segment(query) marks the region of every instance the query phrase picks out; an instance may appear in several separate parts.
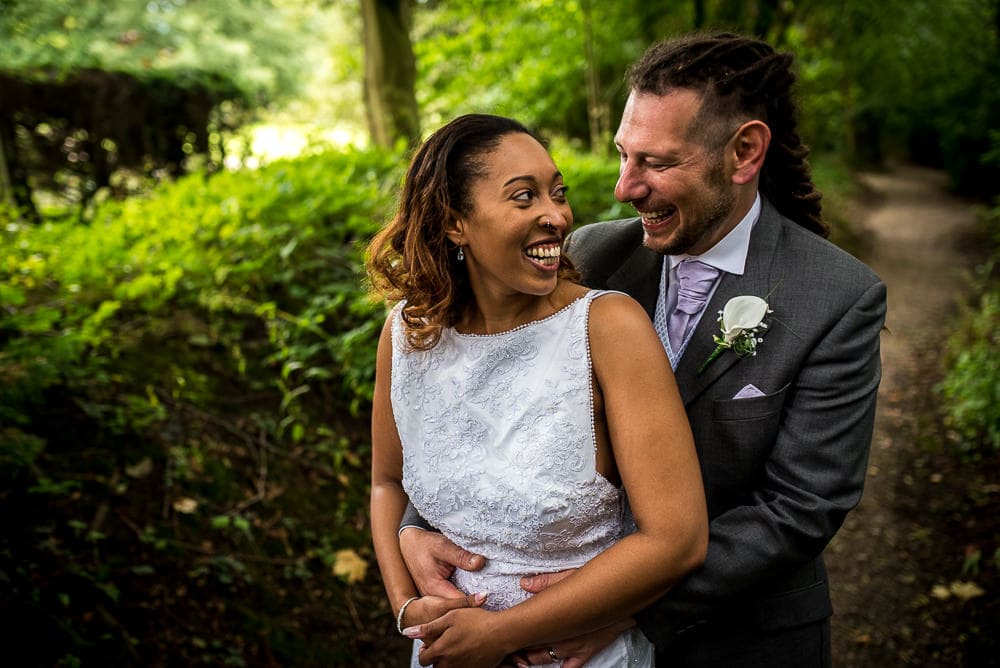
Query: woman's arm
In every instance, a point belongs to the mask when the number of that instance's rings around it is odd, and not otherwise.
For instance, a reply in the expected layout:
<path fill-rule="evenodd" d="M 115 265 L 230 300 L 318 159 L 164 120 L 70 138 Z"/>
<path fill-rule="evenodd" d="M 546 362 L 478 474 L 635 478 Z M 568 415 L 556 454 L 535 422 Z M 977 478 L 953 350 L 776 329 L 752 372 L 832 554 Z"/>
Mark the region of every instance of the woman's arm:
<path fill-rule="evenodd" d="M 390 396 L 392 345 L 391 316 L 383 327 L 378 345 L 371 428 L 372 448 L 372 476 L 370 509 L 372 538 L 383 581 L 394 615 L 408 598 L 419 594 L 410 577 L 398 547 L 397 530 L 407 503 L 407 498 L 402 486 L 402 448 L 393 416 Z"/>
<path fill-rule="evenodd" d="M 495 614 L 460 609 L 409 633 L 431 643 L 420 654 L 421 663 L 446 661 L 445 665 L 489 665 L 515 650 L 578 635 L 627 616 L 657 600 L 675 582 L 703 561 L 707 548 L 707 515 L 701 478 L 691 432 L 665 352 L 644 311 L 633 299 L 618 294 L 598 298 L 591 306 L 590 339 L 594 371 L 601 393 L 613 453 L 638 528 L 573 574 L 521 604 Z"/>
<path fill-rule="evenodd" d="M 419 595 L 404 562 L 397 537 L 398 526 L 408 502 L 402 483 L 402 447 L 394 419 L 390 396 L 392 347 L 390 318 L 383 327 L 377 353 L 376 378 L 373 400 L 372 417 L 372 485 L 370 505 L 371 531 L 379 567 L 393 614 L 398 615 L 400 607 L 409 599 Z M 453 609 L 478 606 L 485 602 L 485 597 L 471 596 L 444 599 L 436 596 L 424 596 L 407 607 L 403 623 L 414 623 L 432 620 Z"/>

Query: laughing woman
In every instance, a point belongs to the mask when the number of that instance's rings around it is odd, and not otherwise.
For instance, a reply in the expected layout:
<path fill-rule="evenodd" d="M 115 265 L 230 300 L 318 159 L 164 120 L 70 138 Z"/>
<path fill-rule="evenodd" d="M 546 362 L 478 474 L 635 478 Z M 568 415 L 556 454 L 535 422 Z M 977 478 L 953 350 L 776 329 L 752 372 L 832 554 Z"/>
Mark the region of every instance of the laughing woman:
<path fill-rule="evenodd" d="M 372 426 L 373 452 L 371 522 L 378 562 L 399 628 L 415 639 L 413 665 L 495 666 L 520 649 L 606 627 L 622 631 L 622 620 L 660 597 L 670 586 L 704 559 L 707 543 L 706 504 L 691 434 L 665 352 L 642 307 L 624 294 L 589 290 L 573 281 L 575 273 L 559 249 L 573 222 L 562 176 L 540 141 L 518 122 L 497 116 L 470 115 L 457 118 L 433 134 L 414 156 L 407 173 L 397 213 L 369 246 L 368 271 L 374 290 L 393 304 L 379 343 Z M 420 598 L 398 547 L 397 529 L 408 501 L 435 527 L 460 546 L 488 558 L 481 571 L 456 571 L 452 578 L 468 599 Z M 652 648 L 636 628 L 629 628 L 587 666 L 653 665 Z M 531 597 L 518 586 L 521 575 L 580 569 L 540 594 Z"/>

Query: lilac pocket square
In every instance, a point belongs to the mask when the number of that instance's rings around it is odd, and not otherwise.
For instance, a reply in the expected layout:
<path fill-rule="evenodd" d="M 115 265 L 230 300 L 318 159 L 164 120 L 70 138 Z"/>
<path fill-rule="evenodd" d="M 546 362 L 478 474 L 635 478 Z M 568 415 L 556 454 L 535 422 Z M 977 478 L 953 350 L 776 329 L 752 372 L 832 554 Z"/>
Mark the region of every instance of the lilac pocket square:
<path fill-rule="evenodd" d="M 748 384 L 740 390 L 737 394 L 733 396 L 733 399 L 745 399 L 764 396 L 766 395 L 762 391 L 752 384 Z"/>

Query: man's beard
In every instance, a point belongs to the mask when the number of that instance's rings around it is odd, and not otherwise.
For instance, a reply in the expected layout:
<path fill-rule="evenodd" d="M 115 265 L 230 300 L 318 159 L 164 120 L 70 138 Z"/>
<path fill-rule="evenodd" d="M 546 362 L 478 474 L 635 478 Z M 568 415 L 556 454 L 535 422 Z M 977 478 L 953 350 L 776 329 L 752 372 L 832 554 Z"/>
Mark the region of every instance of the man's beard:
<path fill-rule="evenodd" d="M 648 239 L 644 239 L 644 244 L 655 252 L 664 255 L 680 255 L 686 253 L 705 237 L 709 236 L 726 223 L 735 206 L 736 196 L 727 186 L 721 162 L 707 174 L 705 183 L 707 187 L 698 203 L 698 211 L 693 212 L 692 216 L 675 230 L 674 236 L 658 248 L 653 248 L 647 243 Z"/>

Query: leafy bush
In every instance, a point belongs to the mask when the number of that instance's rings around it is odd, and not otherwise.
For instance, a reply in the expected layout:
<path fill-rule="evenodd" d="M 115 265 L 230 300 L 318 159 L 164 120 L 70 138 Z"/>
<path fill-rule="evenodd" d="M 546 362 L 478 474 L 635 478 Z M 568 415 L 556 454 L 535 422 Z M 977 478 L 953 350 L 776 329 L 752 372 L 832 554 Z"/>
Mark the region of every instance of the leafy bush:
<path fill-rule="evenodd" d="M 985 221 L 992 238 L 992 256 L 980 267 L 976 286 L 981 295 L 978 303 L 964 311 L 958 330 L 948 339 L 945 376 L 937 388 L 944 399 L 943 407 L 945 424 L 950 428 L 961 452 L 974 456 L 991 452 L 1000 454 L 1000 290 L 995 272 L 1000 255 L 1000 203 L 987 214 Z"/>
<path fill-rule="evenodd" d="M 351 611 L 352 585 L 363 569 L 334 577 L 343 560 L 369 557 L 366 527 L 368 438 L 365 413 L 372 389 L 375 341 L 385 310 L 367 298 L 361 278 L 361 248 L 388 212 L 400 175 L 400 155 L 374 152 L 330 153 L 275 164 L 259 171 L 184 178 L 145 197 L 102 206 L 90 226 L 55 223 L 25 227 L 6 212 L 0 234 L 0 496 L 4 515 L 20 521 L 0 538 L 0 571 L 6 584 L 0 605 L 16 620 L 18 638 L 54 637 L 34 659 L 43 664 L 101 659 L 146 664 L 169 657 L 182 663 L 282 663 L 328 665 L 356 655 L 382 629 L 367 617 L 389 617 L 383 606 L 367 605 L 361 617 Z"/>
<path fill-rule="evenodd" d="M 344 665 L 373 653 L 393 627 L 377 576 L 364 574 L 372 561 L 367 524 L 369 454 L 368 417 L 378 333 L 386 310 L 365 293 L 360 250 L 391 212 L 405 157 L 382 151 L 332 151 L 249 171 L 190 176 L 124 202 L 103 202 L 87 227 L 67 220 L 27 226 L 9 208 L 0 211 L 0 512 L 18 521 L 0 535 L 0 605 L 15 622 L 9 631 L 39 664 L 229 664 Z M 612 216 L 615 162 L 565 151 L 562 162 L 580 221 Z"/>
<path fill-rule="evenodd" d="M 557 166 L 564 176 L 564 181 L 569 188 L 568 198 L 573 210 L 575 222 L 577 226 L 605 220 L 619 219 L 634 216 L 635 212 L 631 206 L 618 202 L 614 196 L 614 190 L 619 174 L 619 162 L 617 156 L 613 158 L 599 154 L 579 151 L 565 142 L 553 142 L 551 148 L 552 154 Z"/>

